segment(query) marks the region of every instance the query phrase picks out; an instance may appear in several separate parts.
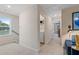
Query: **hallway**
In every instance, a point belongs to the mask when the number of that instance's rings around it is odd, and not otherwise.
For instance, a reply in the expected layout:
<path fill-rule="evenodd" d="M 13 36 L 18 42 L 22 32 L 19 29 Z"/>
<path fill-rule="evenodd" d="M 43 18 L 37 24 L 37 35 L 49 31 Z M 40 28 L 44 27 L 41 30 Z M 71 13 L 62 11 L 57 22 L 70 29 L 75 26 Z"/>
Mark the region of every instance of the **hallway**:
<path fill-rule="evenodd" d="M 62 46 L 60 46 L 60 39 L 56 37 L 55 37 L 52 39 L 51 40 L 48 44 L 41 46 L 40 56 L 41 55 L 50 55 L 48 54 L 53 55 L 63 55 L 64 53 Z"/>

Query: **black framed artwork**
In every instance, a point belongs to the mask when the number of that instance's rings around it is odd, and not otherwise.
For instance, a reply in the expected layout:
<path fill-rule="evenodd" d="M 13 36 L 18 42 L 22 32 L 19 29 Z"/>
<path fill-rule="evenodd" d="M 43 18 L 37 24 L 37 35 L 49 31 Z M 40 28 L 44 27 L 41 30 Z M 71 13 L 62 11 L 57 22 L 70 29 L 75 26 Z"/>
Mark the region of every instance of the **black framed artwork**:
<path fill-rule="evenodd" d="M 72 30 L 79 30 L 79 12 L 75 12 L 73 13 L 72 14 Z"/>

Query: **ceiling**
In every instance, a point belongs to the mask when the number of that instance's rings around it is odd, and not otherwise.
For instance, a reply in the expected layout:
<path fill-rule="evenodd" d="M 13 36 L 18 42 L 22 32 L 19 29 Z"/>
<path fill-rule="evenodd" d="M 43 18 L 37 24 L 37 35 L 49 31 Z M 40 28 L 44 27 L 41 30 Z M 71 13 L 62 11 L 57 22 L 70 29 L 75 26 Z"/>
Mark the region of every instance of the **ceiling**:
<path fill-rule="evenodd" d="M 28 8 L 29 8 L 30 5 L 32 6 L 32 4 L 11 4 L 10 3 L 8 7 L 8 4 L 0 4 L 0 11 L 6 13 L 7 13 L 18 16 L 19 14 Z M 74 4 L 41 4 L 40 6 L 45 10 L 47 14 L 51 16 L 57 13 L 59 14 L 61 12 L 61 8 L 62 9 L 70 7 L 75 6 Z M 29 5 L 29 6 L 28 7 L 28 5 Z"/>
<path fill-rule="evenodd" d="M 19 14 L 28 8 L 29 8 L 28 5 L 28 4 L 8 4 L 10 5 L 6 4 L 0 4 L 0 12 L 2 12 L 14 15 L 19 16 Z M 30 6 L 31 5 L 29 5 L 29 6 Z"/>
<path fill-rule="evenodd" d="M 62 9 L 68 8 L 74 6 L 78 4 L 41 4 L 40 6 L 44 9 L 42 10 L 46 10 L 45 11 L 49 16 L 53 17 L 57 15 L 60 15 Z"/>

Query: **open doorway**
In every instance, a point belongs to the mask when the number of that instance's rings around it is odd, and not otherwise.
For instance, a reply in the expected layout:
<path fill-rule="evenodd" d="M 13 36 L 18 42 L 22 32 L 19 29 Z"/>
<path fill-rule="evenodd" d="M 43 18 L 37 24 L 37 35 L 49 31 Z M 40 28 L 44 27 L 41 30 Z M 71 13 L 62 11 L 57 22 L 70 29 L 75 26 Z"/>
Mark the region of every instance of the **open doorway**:
<path fill-rule="evenodd" d="M 59 36 L 60 38 L 60 23 L 54 23 L 54 32 L 58 38 Z"/>
<path fill-rule="evenodd" d="M 40 15 L 40 45 L 44 45 L 45 43 L 45 20 L 44 16 Z"/>

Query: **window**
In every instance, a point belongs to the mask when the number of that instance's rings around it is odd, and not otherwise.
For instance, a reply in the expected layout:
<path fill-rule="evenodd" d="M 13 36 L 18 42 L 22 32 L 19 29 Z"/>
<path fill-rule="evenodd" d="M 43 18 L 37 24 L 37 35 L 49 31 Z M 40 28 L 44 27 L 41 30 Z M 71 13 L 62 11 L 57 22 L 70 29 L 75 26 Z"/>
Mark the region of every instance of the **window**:
<path fill-rule="evenodd" d="M 10 34 L 10 28 L 11 30 L 10 22 L 10 18 L 6 17 L 0 17 L 0 35 L 6 35 Z"/>

